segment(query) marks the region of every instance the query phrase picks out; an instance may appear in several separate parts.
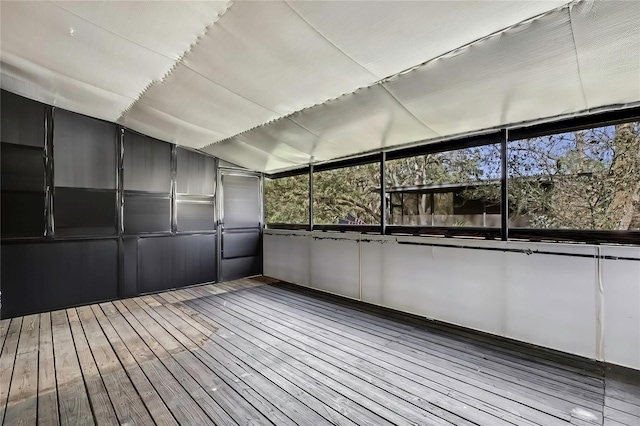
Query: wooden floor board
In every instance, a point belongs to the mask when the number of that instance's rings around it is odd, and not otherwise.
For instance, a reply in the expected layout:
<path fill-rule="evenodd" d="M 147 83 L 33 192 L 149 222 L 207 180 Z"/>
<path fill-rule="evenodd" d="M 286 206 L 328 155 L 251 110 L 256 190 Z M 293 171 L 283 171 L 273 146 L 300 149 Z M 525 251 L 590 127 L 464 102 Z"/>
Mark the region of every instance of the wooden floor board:
<path fill-rule="evenodd" d="M 40 426 L 59 425 L 58 397 L 55 373 L 55 367 L 53 351 L 53 342 L 51 320 L 51 314 L 48 312 L 40 314 L 40 331 L 38 351 L 39 351 L 38 368 L 38 396 L 37 394 L 38 413 L 37 424 Z"/>
<path fill-rule="evenodd" d="M 601 396 L 602 380 L 594 380 L 573 374 L 567 376 L 559 375 L 556 370 L 549 372 L 538 363 L 534 363 L 524 359 L 506 355 L 495 349 L 484 348 L 459 339 L 454 339 L 449 336 L 442 336 L 429 330 L 415 328 L 408 330 L 397 326 L 397 322 L 366 314 L 355 315 L 352 310 L 322 301 L 301 297 L 290 291 L 285 291 L 273 286 L 264 286 L 254 291 L 258 294 L 273 298 L 287 305 L 311 312 L 320 319 L 325 318 L 331 321 L 342 322 L 349 325 L 348 330 L 354 332 L 359 330 L 369 335 L 373 334 L 380 337 L 384 340 L 402 340 L 408 342 L 427 345 L 435 350 L 444 354 L 451 352 L 458 354 L 463 353 L 484 365 L 510 372 L 515 370 L 541 381 L 557 386 L 565 386 L 565 389 L 584 389 L 586 395 L 590 392 Z"/>
<path fill-rule="evenodd" d="M 441 349 L 440 345 L 426 344 L 411 341 L 406 335 L 398 335 L 391 341 L 378 339 L 378 345 L 373 345 L 379 350 L 388 351 L 392 354 L 400 353 L 414 359 L 435 361 L 443 365 L 448 364 L 451 369 L 466 375 L 474 375 L 496 381 L 497 384 L 503 381 L 516 388 L 521 387 L 525 393 L 536 392 L 543 396 L 552 393 L 560 395 L 567 400 L 565 405 L 585 405 L 592 409 L 597 409 L 602 406 L 602 391 L 598 394 L 593 389 L 585 390 L 539 377 L 532 373 L 524 372 L 520 368 L 506 367 L 500 363 L 490 362 L 485 358 L 464 352 L 456 352 Z M 336 335 L 343 335 L 350 339 L 354 339 L 367 344 L 376 343 L 376 339 L 368 335 L 363 331 L 346 326 L 350 324 L 344 319 L 334 314 L 332 319 L 321 316 L 322 311 L 305 305 L 295 305 L 295 310 L 291 309 L 292 305 L 283 305 L 280 299 L 274 298 L 271 294 L 252 291 L 247 297 L 262 304 L 263 313 L 265 308 L 270 311 L 284 312 L 287 316 L 292 317 L 315 324 L 324 324 L 324 328 Z M 298 311 L 309 315 L 297 315 Z M 263 295 L 264 300 L 255 298 Z"/>
<path fill-rule="evenodd" d="M 223 332 L 238 334 L 227 339 L 250 356 L 263 360 L 271 365 L 278 364 L 277 371 L 294 381 L 298 377 L 302 378 L 307 377 L 306 381 L 314 386 L 312 394 L 317 398 L 324 400 L 328 398 L 335 400 L 342 400 L 342 413 L 347 414 L 350 419 L 360 424 L 389 424 L 390 420 L 385 420 L 383 411 L 388 411 L 383 407 L 367 406 L 368 400 L 354 395 L 352 391 L 339 382 L 329 376 L 322 376 L 312 369 L 305 368 L 304 374 L 299 366 L 303 364 L 284 352 L 265 344 L 261 344 L 254 339 L 250 341 L 244 338 L 243 325 L 238 330 L 224 327 Z M 408 422 L 399 416 L 394 416 L 398 422 Z M 388 415 L 394 415 L 390 410 Z M 221 324 L 225 319 L 221 318 Z"/>
<path fill-rule="evenodd" d="M 418 417 L 422 411 L 415 406 L 432 406 L 432 412 L 439 413 L 444 417 L 457 424 L 466 424 L 467 422 L 463 419 L 444 412 L 434 405 L 427 399 L 414 396 L 395 386 L 392 390 L 387 387 L 380 387 L 380 383 L 372 380 L 371 376 L 365 376 L 354 374 L 354 370 L 347 372 L 322 359 L 308 352 L 301 352 L 295 345 L 290 345 L 284 340 L 279 339 L 274 335 L 266 335 L 261 339 L 264 346 L 260 346 L 264 350 L 270 350 L 269 343 L 276 350 L 280 351 L 278 356 L 283 357 L 286 361 L 299 370 L 314 374 L 318 379 L 324 375 L 328 377 L 334 377 L 332 387 L 341 389 L 343 394 L 371 409 L 374 402 L 374 407 L 386 406 L 390 408 L 384 412 L 378 409 L 378 414 L 385 417 L 392 422 L 398 421 L 398 417 L 407 421 L 424 422 L 429 421 L 433 422 L 441 420 Z M 354 396 L 354 392 L 363 393 L 364 398 Z M 246 336 L 250 337 L 250 329 L 245 329 Z M 375 384 L 374 389 L 369 389 L 368 385 Z"/>
<path fill-rule="evenodd" d="M 59 407 L 60 424 L 65 425 L 94 425 L 95 421 L 88 395 L 88 390 L 84 382 L 78 356 L 71 332 L 67 312 L 63 310 L 51 312 L 53 344 L 55 368 Z"/>
<path fill-rule="evenodd" d="M 371 364 L 371 370 L 382 368 L 413 380 L 417 384 L 426 379 L 411 372 L 404 370 L 407 366 L 397 360 L 397 354 L 385 354 L 348 339 L 340 339 L 334 341 L 322 335 L 332 335 L 318 327 L 311 329 L 306 329 L 298 322 L 289 322 L 274 313 L 269 318 L 261 322 L 267 326 L 299 342 L 304 342 L 325 352 L 333 353 L 335 359 L 344 356 L 339 352 L 356 357 L 353 362 L 361 362 L 356 358 L 369 355 L 367 359 Z M 430 365 L 430 375 L 427 379 L 472 397 L 478 392 L 485 400 L 494 402 L 495 406 L 508 408 L 504 411 L 514 410 L 526 413 L 528 417 L 536 416 L 540 420 L 538 424 L 544 425 L 559 424 L 554 416 L 562 417 L 562 413 L 535 401 L 527 401 L 528 405 L 518 404 L 519 396 L 485 384 L 463 375 L 455 375 L 449 371 Z M 262 315 L 258 309 L 250 312 L 252 308 L 240 303 L 232 304 L 230 293 L 219 295 L 219 299 L 226 301 L 226 306 L 218 301 L 221 310 L 232 309 L 239 313 L 243 312 L 251 319 L 255 321 Z M 545 412 L 533 410 L 530 405 L 547 411 Z"/>
<path fill-rule="evenodd" d="M 11 381 L 4 421 L 8 424 L 35 424 L 37 419 L 38 370 L 38 353 L 40 322 L 40 318 L 37 314 L 23 317 L 22 326 L 14 366 L 13 377 Z"/>
<path fill-rule="evenodd" d="M 0 357 L 0 421 L 3 421 L 5 415 L 11 382 L 14 369 L 15 360 L 22 323 L 22 318 L 14 318 L 11 321 L 6 334 L 5 341 Z"/>
<path fill-rule="evenodd" d="M 179 356 L 185 353 L 185 349 L 169 334 L 139 308 L 136 303 L 130 300 L 116 301 L 114 305 L 166 368 L 189 394 L 192 398 L 194 403 L 205 413 L 214 424 L 221 425 L 233 425 L 237 424 L 232 418 L 211 395 L 208 391 L 201 387 L 198 383 L 189 373 L 191 368 L 188 362 L 192 360 Z"/>
<path fill-rule="evenodd" d="M 0 321 L 0 424 L 77 425 L 295 425 L 407 425 L 640 426 L 640 373 L 570 355 L 410 315 L 262 277 L 191 287 L 150 295 Z"/>
<path fill-rule="evenodd" d="M 123 315 L 122 316 L 112 303 L 100 304 L 106 317 L 122 341 L 150 382 L 155 390 L 164 402 L 177 422 L 181 424 L 190 424 L 213 425 L 214 423 L 205 412 L 201 409 L 187 389 L 183 388 L 181 383 L 147 345 Z"/>

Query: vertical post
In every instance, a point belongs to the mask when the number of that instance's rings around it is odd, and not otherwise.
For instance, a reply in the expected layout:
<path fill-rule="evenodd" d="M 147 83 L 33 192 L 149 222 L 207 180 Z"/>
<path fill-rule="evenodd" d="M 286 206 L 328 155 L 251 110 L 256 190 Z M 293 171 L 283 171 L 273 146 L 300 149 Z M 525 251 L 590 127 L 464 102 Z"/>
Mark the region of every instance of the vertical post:
<path fill-rule="evenodd" d="M 124 297 L 129 295 L 126 288 L 125 277 L 125 267 L 124 244 L 123 236 L 124 230 L 124 187 L 123 176 L 124 148 L 124 137 L 125 129 L 121 126 L 117 126 L 116 131 L 116 176 L 116 220 L 118 240 L 118 297 Z M 135 294 L 137 294 L 137 280 L 135 283 Z"/>
<path fill-rule="evenodd" d="M 217 220 L 216 221 L 216 281 L 221 282 L 222 245 L 223 221 L 224 214 L 223 210 L 222 195 L 223 188 L 222 187 L 222 178 L 220 168 L 220 159 L 216 157 L 215 160 L 215 171 L 216 181 L 215 200 Z"/>
<path fill-rule="evenodd" d="M 314 200 L 313 181 L 314 166 L 311 164 L 309 167 L 309 230 L 313 232 L 314 224 L 314 212 L 313 205 Z"/>
<path fill-rule="evenodd" d="M 117 148 L 116 157 L 116 189 L 117 195 L 116 206 L 118 234 L 121 239 L 124 232 L 124 166 L 123 168 L 124 160 L 124 144 L 125 130 L 122 126 L 118 126 L 118 131 L 116 143 Z"/>
<path fill-rule="evenodd" d="M 54 107 L 50 106 L 45 106 L 45 150 L 44 154 L 45 170 L 45 209 L 43 213 L 45 216 L 45 226 L 44 235 L 47 237 L 55 237 L 54 204 L 54 188 L 55 190 L 54 177 L 53 128 L 53 121 Z"/>
<path fill-rule="evenodd" d="M 380 208 L 380 212 L 381 234 L 384 235 L 386 234 L 386 172 L 385 174 L 386 166 L 386 152 L 383 151 L 381 154 L 380 167 L 380 199 L 381 203 Z"/>
<path fill-rule="evenodd" d="M 501 210 L 501 236 L 503 241 L 508 241 L 508 235 L 509 211 L 508 198 L 508 159 L 507 155 L 508 137 L 508 130 L 504 128 L 501 132 Z"/>
<path fill-rule="evenodd" d="M 170 200 L 171 206 L 170 210 L 171 218 L 170 216 L 171 229 L 171 233 L 174 234 L 177 232 L 177 145 L 172 143 L 171 148 L 171 177 Z"/>
<path fill-rule="evenodd" d="M 434 226 L 435 224 L 435 196 L 433 192 L 431 192 L 430 195 L 430 200 L 431 220 L 431 226 Z"/>

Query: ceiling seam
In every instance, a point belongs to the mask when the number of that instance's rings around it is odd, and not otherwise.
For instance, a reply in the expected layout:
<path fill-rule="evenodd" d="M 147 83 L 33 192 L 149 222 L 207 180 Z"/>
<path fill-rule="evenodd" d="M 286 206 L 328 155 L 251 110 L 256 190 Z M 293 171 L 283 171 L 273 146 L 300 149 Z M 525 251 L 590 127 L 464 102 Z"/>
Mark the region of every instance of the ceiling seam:
<path fill-rule="evenodd" d="M 128 111 L 130 111 L 135 105 L 150 88 L 155 85 L 160 84 L 168 78 L 182 62 L 185 56 L 192 51 L 192 50 L 202 38 L 204 38 L 215 24 L 224 14 L 228 12 L 233 3 L 234 0 L 230 0 L 227 5 L 224 11 L 216 16 L 215 20 L 205 27 L 200 35 L 196 35 L 194 40 L 189 46 L 179 57 L 174 63 L 159 80 L 153 80 L 148 84 L 142 90 L 132 103 L 123 111 L 122 111 L 117 120 L 120 121 Z"/>
<path fill-rule="evenodd" d="M 435 57 L 384 78 L 378 80 L 367 86 L 360 87 L 351 92 L 345 93 L 337 96 L 279 117 L 273 119 L 261 124 L 257 125 L 237 134 L 204 146 L 203 149 L 212 145 L 229 140 L 252 131 L 261 127 L 267 126 L 277 121 L 292 117 L 295 114 L 310 110 L 350 95 L 354 95 L 358 92 L 365 89 L 386 83 L 402 75 L 423 67 L 430 63 L 447 57 L 457 52 L 468 48 L 476 44 L 518 27 L 538 20 L 543 17 L 569 7 L 572 4 L 579 3 L 586 0 L 573 0 L 553 9 L 544 12 L 492 33 L 453 49 Z"/>
<path fill-rule="evenodd" d="M 578 77 L 580 81 L 580 85 L 583 98 L 584 104 L 585 109 L 588 108 L 588 104 L 581 71 L 579 55 L 578 54 L 578 47 L 576 41 L 574 28 L 572 19 L 571 14 L 571 10 L 576 4 L 571 4 L 567 9 L 567 11 L 572 39 L 574 46 L 575 50 L 576 64 L 578 73 Z M 590 6 L 593 7 L 593 5 Z"/>
<path fill-rule="evenodd" d="M 386 87 L 384 83 L 380 83 L 380 87 L 392 97 L 397 103 L 399 105 L 409 114 L 413 117 L 419 122 L 426 128 L 431 131 L 438 136 L 442 136 L 432 128 L 426 123 L 407 108 L 390 90 Z"/>
<path fill-rule="evenodd" d="M 289 4 L 287 0 L 283 0 L 283 3 L 287 5 L 292 12 L 310 28 L 324 39 L 328 43 L 332 46 L 343 55 L 346 57 L 376 79 L 376 82 L 379 81 L 379 77 L 357 61 L 348 54 L 337 45 L 329 39 L 316 28 L 312 25 L 303 17 Z"/>

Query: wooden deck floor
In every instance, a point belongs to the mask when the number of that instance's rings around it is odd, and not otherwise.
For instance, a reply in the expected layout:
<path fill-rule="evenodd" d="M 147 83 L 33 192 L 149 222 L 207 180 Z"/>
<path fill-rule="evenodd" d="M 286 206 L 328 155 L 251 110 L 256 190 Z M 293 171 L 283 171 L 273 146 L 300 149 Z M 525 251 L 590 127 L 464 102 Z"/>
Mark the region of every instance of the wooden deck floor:
<path fill-rule="evenodd" d="M 197 287 L 2 321 L 0 331 L 0 418 L 4 424 L 119 424 L 204 425 L 208 424 L 343 425 L 557 425 L 640 425 L 640 384 L 605 372 L 601 365 L 582 359 L 524 345 L 283 284 L 267 284 L 264 278 Z"/>

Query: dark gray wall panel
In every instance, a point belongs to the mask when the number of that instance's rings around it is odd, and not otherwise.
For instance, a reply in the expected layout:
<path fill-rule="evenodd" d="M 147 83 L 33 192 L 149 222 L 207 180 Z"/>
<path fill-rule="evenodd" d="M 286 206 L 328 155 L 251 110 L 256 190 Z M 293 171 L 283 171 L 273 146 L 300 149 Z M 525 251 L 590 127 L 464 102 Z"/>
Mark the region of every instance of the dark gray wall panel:
<path fill-rule="evenodd" d="M 123 168 L 124 190 L 131 190 L 168 193 L 171 191 L 171 145 L 149 137 L 143 136 L 126 130 L 124 140 L 124 159 Z"/>
<path fill-rule="evenodd" d="M 43 191 L 45 186 L 44 178 L 45 174 L 44 159 L 44 153 L 43 149 L 2 143 L 0 148 L 1 166 L 1 184 L 2 190 Z"/>
<path fill-rule="evenodd" d="M 45 135 L 45 105 L 35 101 L 27 99 L 9 92 L 2 90 L 0 94 L 1 122 L 0 129 L 2 142 L 40 147 L 44 147 Z"/>
<path fill-rule="evenodd" d="M 216 235 L 191 235 L 174 237 L 176 244 L 176 248 L 174 260 L 174 270 L 177 274 L 173 278 L 177 286 L 183 286 L 215 281 L 217 272 L 216 267 Z"/>
<path fill-rule="evenodd" d="M 138 275 L 139 279 L 138 289 L 141 293 L 161 291 L 161 290 L 206 282 L 214 281 L 216 276 L 216 235 L 190 235 L 188 236 L 142 238 L 138 239 Z"/>
<path fill-rule="evenodd" d="M 123 254 L 122 258 L 124 262 L 122 266 L 123 270 L 122 296 L 127 297 L 138 295 L 138 288 L 137 284 L 138 278 L 138 238 L 132 238 L 130 239 L 124 239 L 122 244 Z"/>
<path fill-rule="evenodd" d="M 51 310 L 115 298 L 117 294 L 117 242 L 113 240 L 22 244 L 6 244 L 2 246 L 1 256 L 2 300 L 2 314 L 3 318 Z"/>
<path fill-rule="evenodd" d="M 204 231 L 215 230 L 215 205 L 212 203 L 190 202 L 179 200 L 177 204 L 177 229 L 179 232 L 198 231 Z"/>
<path fill-rule="evenodd" d="M 261 221 L 260 181 L 257 177 L 239 176 L 224 174 L 222 179 L 223 191 L 223 202 L 224 220 L 225 228 L 241 228 L 258 227 Z"/>
<path fill-rule="evenodd" d="M 81 188 L 56 188 L 54 200 L 55 230 L 57 235 L 111 235 L 116 233 L 116 191 L 94 191 Z"/>
<path fill-rule="evenodd" d="M 215 161 L 213 157 L 180 148 L 177 148 L 177 192 L 181 194 L 204 195 L 214 195 L 216 182 Z"/>
<path fill-rule="evenodd" d="M 54 154 L 55 182 L 56 186 L 107 189 L 115 189 L 116 185 L 115 177 L 116 151 L 116 126 L 112 124 L 56 108 L 54 115 L 54 134 L 53 138 Z"/>
<path fill-rule="evenodd" d="M 262 274 L 262 256 L 255 256 L 253 257 L 243 257 L 231 259 L 223 259 L 221 264 L 222 278 L 221 276 L 222 281 L 228 281 L 254 275 Z"/>
<path fill-rule="evenodd" d="M 223 258 L 228 259 L 238 257 L 246 257 L 259 255 L 261 250 L 261 234 L 259 230 L 256 230 L 251 232 L 223 233 L 222 250 Z"/>
<path fill-rule="evenodd" d="M 173 264 L 172 260 L 174 247 L 174 238 L 168 237 L 159 237 L 157 238 L 142 238 L 138 240 L 138 291 L 142 293 L 153 292 L 159 291 L 165 289 L 176 287 L 173 282 Z"/>
<path fill-rule="evenodd" d="M 170 213 L 170 200 L 168 197 L 164 198 L 145 196 L 126 195 L 124 205 L 124 232 L 128 234 L 155 232 L 167 232 L 171 230 Z"/>
<path fill-rule="evenodd" d="M 45 224 L 44 208 L 45 206 L 45 197 L 44 192 L 16 192 L 2 191 L 1 198 L 1 223 L 0 234 L 3 238 L 8 237 L 33 237 L 44 236 Z"/>

